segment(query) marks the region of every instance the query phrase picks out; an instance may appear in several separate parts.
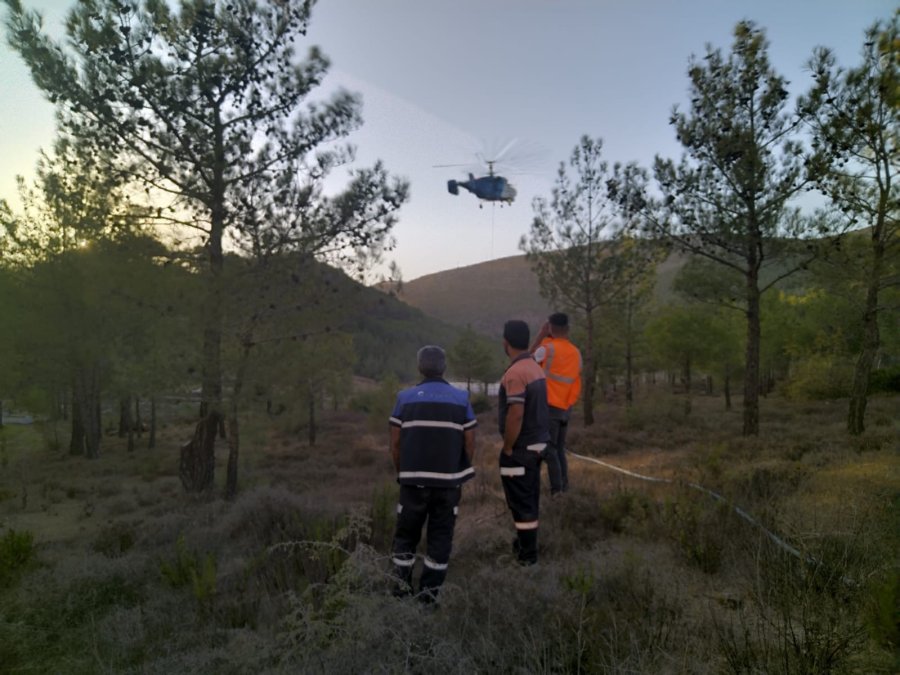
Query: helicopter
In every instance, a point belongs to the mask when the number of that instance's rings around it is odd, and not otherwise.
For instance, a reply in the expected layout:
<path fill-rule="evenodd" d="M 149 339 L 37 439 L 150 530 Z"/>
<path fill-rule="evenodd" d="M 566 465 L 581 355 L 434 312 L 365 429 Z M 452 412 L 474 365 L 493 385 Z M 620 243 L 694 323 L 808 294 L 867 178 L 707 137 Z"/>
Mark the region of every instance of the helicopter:
<path fill-rule="evenodd" d="M 516 189 L 511 185 L 507 179 L 494 173 L 494 160 L 486 161 L 488 168 L 488 175 L 476 178 L 472 173 L 468 174 L 469 178 L 465 181 L 449 180 L 447 185 L 449 194 L 458 195 L 460 186 L 470 192 L 483 201 L 512 203 L 517 193 Z M 479 203 L 479 207 L 484 206 Z"/>

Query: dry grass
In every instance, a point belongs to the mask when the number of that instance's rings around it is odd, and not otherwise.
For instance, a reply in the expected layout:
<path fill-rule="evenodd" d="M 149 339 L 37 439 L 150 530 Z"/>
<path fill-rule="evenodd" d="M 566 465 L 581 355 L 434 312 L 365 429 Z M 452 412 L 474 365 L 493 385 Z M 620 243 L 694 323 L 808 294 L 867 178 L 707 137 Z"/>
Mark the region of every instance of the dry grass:
<path fill-rule="evenodd" d="M 725 412 L 720 399 L 697 396 L 689 419 L 676 397 L 644 391 L 633 409 L 605 405 L 590 430 L 572 420 L 570 448 L 635 472 L 674 479 L 676 484 L 649 484 L 570 457 L 571 490 L 560 500 L 543 500 L 540 565 L 524 571 L 511 564 L 512 527 L 497 471 L 498 439 L 493 411 L 481 416 L 475 479 L 464 488 L 449 574 L 440 612 L 429 613 L 389 597 L 388 555 L 397 488 L 384 434 L 372 433 L 366 413 L 325 413 L 315 448 L 285 424 L 273 430 L 265 416 L 246 420 L 238 499 L 232 504 L 220 500 L 226 450 L 219 446 L 216 493 L 200 497 L 184 496 L 176 472 L 179 444 L 189 435 L 190 425 L 173 421 L 160 434 L 158 449 L 128 452 L 118 438 L 105 437 L 100 460 L 69 457 L 31 428 L 7 434 L 0 479 L 0 526 L 33 533 L 39 566 L 26 572 L 0 602 L 0 661 L 12 672 L 58 671 L 211 672 L 473 672 L 765 672 L 782 659 L 790 672 L 803 672 L 826 647 L 838 650 L 827 666 L 834 672 L 891 672 L 891 631 L 872 613 L 896 572 L 900 469 L 897 451 L 896 399 L 873 399 L 872 419 L 892 419 L 854 440 L 845 435 L 840 404 L 789 403 L 775 397 L 763 401 L 761 437 L 741 440 L 739 411 Z M 691 480 L 718 491 L 823 563 L 812 571 L 782 559 L 760 532 L 684 484 Z M 866 584 L 834 594 L 829 565 Z M 791 631 L 808 637 L 779 652 Z M 775 597 L 793 598 L 786 609 Z"/>

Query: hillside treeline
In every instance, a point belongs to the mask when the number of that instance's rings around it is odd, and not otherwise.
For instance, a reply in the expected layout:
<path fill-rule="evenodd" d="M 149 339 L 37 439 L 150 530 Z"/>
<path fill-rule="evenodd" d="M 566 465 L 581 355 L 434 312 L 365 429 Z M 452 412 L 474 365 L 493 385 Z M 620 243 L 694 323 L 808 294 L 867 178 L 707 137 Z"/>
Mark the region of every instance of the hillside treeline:
<path fill-rule="evenodd" d="M 759 398 L 780 377 L 794 395 L 848 395 L 847 430 L 854 435 L 864 431 L 867 400 L 873 385 L 889 378 L 896 359 L 900 193 L 897 182 L 900 165 L 900 48 L 900 12 L 890 22 L 873 24 L 864 37 L 861 64 L 848 68 L 839 66 L 829 49 L 817 48 L 806 65 L 812 76 L 808 90 L 792 98 L 788 82 L 770 61 L 766 32 L 749 20 L 736 24 L 730 51 L 708 46 L 703 57 L 691 56 L 688 69 L 690 102 L 684 109 L 674 106 L 669 121 L 684 152 L 678 160 L 657 156 L 652 168 L 609 162 L 602 156 L 603 139 L 583 136 L 560 168 L 549 197 L 535 200 L 533 225 L 521 243 L 547 299 L 577 315 L 582 329 L 586 386 L 583 393 L 585 422 L 592 424 L 595 392 L 601 366 L 624 372 L 626 400 L 631 401 L 636 357 L 677 368 L 687 394 L 698 365 L 716 373 L 726 387 L 739 370 L 742 378 L 743 435 L 759 434 Z M 674 282 L 680 296 L 696 302 L 666 307 L 654 295 L 655 271 L 672 252 L 690 254 L 690 263 Z"/>
<path fill-rule="evenodd" d="M 324 186 L 337 168 L 353 166 L 353 148 L 338 143 L 362 121 L 360 98 L 344 91 L 312 101 L 329 64 L 317 47 L 301 58 L 294 49 L 311 20 L 309 3 L 123 3 L 111 0 L 76 4 L 67 23 L 68 43 L 59 43 L 44 33 L 39 16 L 8 0 L 7 37 L 58 112 L 57 138 L 40 159 L 34 184 L 21 183 L 21 210 L 2 203 L 0 397 L 28 410 L 71 420 L 70 451 L 98 456 L 105 411 L 114 400 L 120 428 L 134 427 L 135 399 L 195 395 L 199 414 L 193 438 L 182 450 L 182 480 L 192 492 L 210 488 L 217 436 L 230 446 L 228 494 L 235 493 L 241 411 L 258 401 L 268 409 L 289 398 L 313 415 L 315 407 L 347 400 L 350 375 L 412 377 L 412 351 L 425 341 L 454 346 L 459 334 L 386 296 L 360 287 L 344 271 L 363 277 L 394 243 L 390 232 L 410 187 L 380 164 L 352 169 L 342 192 Z M 759 433 L 758 397 L 779 381 L 795 396 L 850 396 L 849 430 L 862 431 L 868 393 L 893 382 L 896 365 L 898 66 L 896 16 L 864 36 L 862 64 L 844 70 L 824 48 L 809 60 L 814 82 L 794 100 L 770 61 L 764 31 L 747 21 L 738 24 L 730 53 L 715 49 L 689 62 L 690 107 L 669 119 L 686 152 L 679 162 L 659 157 L 652 171 L 602 160 L 600 141 L 584 137 L 560 172 L 550 198 L 536 201 L 534 223 L 523 243 L 549 302 L 574 314 L 585 356 L 584 419 L 592 423 L 597 388 L 621 385 L 630 402 L 638 372 L 673 371 L 689 405 L 700 372 L 708 390 L 743 383 L 744 434 Z M 467 330 L 456 352 L 478 363 L 457 374 L 468 381 L 496 378 L 497 363 Z M 673 251 L 693 254 L 674 285 L 677 293 L 659 297 L 655 272 Z M 822 196 L 820 210 L 803 213 L 795 201 L 809 191 Z"/>

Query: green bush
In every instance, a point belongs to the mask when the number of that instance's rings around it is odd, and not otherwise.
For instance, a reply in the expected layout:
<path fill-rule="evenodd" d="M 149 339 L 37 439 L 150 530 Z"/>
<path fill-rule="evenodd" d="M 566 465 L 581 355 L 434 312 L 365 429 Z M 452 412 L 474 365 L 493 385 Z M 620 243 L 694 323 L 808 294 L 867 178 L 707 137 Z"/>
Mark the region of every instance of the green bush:
<path fill-rule="evenodd" d="M 376 550 L 385 551 L 390 550 L 395 526 L 395 520 L 396 506 L 399 500 L 399 486 L 395 483 L 387 483 L 376 489 L 373 494 L 370 512 L 371 529 L 370 542 Z"/>
<path fill-rule="evenodd" d="M 176 543 L 176 556 L 172 562 L 163 561 L 160 565 L 160 571 L 164 581 L 173 588 L 190 587 L 195 598 L 201 605 L 209 604 L 215 595 L 216 587 L 216 562 L 215 557 L 211 552 L 203 556 L 188 551 L 184 536 L 180 535 Z"/>
<path fill-rule="evenodd" d="M 870 634 L 879 645 L 895 652 L 900 652 L 900 575 L 894 571 L 889 574 L 887 578 L 873 584 L 869 593 L 870 601 L 867 613 L 867 624 Z"/>
<path fill-rule="evenodd" d="M 0 614 L 0 673 L 90 673 L 98 671 L 98 659 L 102 653 L 105 659 L 113 650 L 108 638 L 98 631 L 97 627 L 104 618 L 116 611 L 135 607 L 146 601 L 141 581 L 132 575 L 114 574 L 107 576 L 72 579 L 48 575 L 40 584 L 29 587 L 26 593 L 10 594 L 9 602 Z M 124 672 L 107 663 L 109 672 Z"/>
<path fill-rule="evenodd" d="M 134 546 L 135 540 L 135 535 L 131 528 L 126 525 L 119 524 L 104 529 L 98 536 L 93 545 L 94 550 L 109 558 L 117 558 L 125 554 Z"/>
<path fill-rule="evenodd" d="M 27 531 L 18 532 L 10 528 L 0 541 L 0 589 L 10 586 L 16 580 L 18 576 L 32 561 L 34 553 L 33 542 L 33 535 Z"/>
<path fill-rule="evenodd" d="M 599 503 L 599 516 L 608 530 L 615 533 L 621 533 L 627 531 L 630 525 L 638 525 L 646 521 L 650 516 L 652 509 L 652 505 L 650 501 L 645 495 L 634 492 L 624 491 L 619 491 Z"/>
<path fill-rule="evenodd" d="M 832 400 L 848 396 L 853 374 L 853 366 L 850 362 L 831 355 L 813 355 L 795 365 L 788 382 L 785 386 L 785 393 L 790 399 Z"/>
<path fill-rule="evenodd" d="M 476 415 L 488 412 L 492 409 L 493 406 L 489 397 L 483 394 L 476 394 L 471 397 L 471 403 L 473 410 Z"/>
<path fill-rule="evenodd" d="M 685 560 L 707 574 L 715 574 L 722 566 L 727 540 L 727 530 L 723 525 L 732 514 L 730 508 L 703 495 L 694 493 L 686 493 L 666 502 L 662 517 L 667 531 Z"/>
<path fill-rule="evenodd" d="M 392 373 L 381 381 L 377 390 L 368 393 L 363 401 L 364 405 L 363 410 L 368 413 L 368 428 L 373 431 L 381 431 L 387 427 L 389 417 L 396 401 L 396 397 L 401 388 L 399 381 Z"/>
<path fill-rule="evenodd" d="M 878 393 L 882 392 L 889 393 L 895 393 L 900 392 L 900 365 L 896 365 L 889 368 L 878 369 L 873 371 L 870 376 L 868 393 Z"/>

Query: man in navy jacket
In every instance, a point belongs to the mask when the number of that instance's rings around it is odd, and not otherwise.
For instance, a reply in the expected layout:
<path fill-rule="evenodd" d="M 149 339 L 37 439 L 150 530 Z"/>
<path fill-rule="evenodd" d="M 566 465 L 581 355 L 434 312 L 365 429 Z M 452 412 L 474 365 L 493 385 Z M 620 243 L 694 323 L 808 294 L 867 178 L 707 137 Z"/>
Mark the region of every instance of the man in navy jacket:
<path fill-rule="evenodd" d="M 415 386 L 400 392 L 389 421 L 391 452 L 400 485 L 400 493 L 392 558 L 401 593 L 412 592 L 412 578 L 421 531 L 427 520 L 426 550 L 420 582 L 419 599 L 428 602 L 434 601 L 447 573 L 462 484 L 475 475 L 471 462 L 474 454 L 476 419 L 469 401 L 467 392 L 453 387 L 442 378 L 447 364 L 445 352 L 439 347 L 430 345 L 421 348 L 417 355 L 418 368 L 424 379 Z"/>

